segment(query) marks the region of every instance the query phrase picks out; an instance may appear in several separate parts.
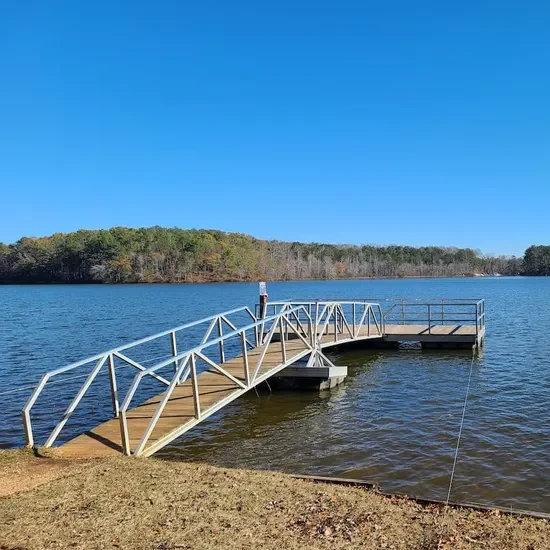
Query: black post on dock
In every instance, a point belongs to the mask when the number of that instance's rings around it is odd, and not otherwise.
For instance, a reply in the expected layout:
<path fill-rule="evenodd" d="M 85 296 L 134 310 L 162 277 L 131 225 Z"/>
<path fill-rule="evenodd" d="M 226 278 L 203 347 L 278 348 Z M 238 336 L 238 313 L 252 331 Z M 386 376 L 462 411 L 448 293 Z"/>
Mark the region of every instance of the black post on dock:
<path fill-rule="evenodd" d="M 260 319 L 265 318 L 267 313 L 266 308 L 267 310 L 267 304 L 268 296 L 265 282 L 259 282 L 259 303 L 260 309 L 259 307 Z"/>

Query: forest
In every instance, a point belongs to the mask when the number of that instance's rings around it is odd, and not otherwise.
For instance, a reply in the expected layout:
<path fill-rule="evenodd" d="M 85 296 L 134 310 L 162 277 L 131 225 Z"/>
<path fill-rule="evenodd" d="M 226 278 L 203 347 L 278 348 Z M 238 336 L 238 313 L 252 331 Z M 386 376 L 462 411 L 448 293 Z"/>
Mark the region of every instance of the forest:
<path fill-rule="evenodd" d="M 550 275 L 550 246 L 530 246 L 525 252 L 522 268 L 522 274 L 527 275 L 542 276 L 546 276 Z"/>
<path fill-rule="evenodd" d="M 484 256 L 474 249 L 432 246 L 418 247 L 404 246 L 342 245 L 262 240 L 243 234 L 220 231 L 155 227 L 137 228 L 114 227 L 108 230 L 81 230 L 69 233 L 59 233 L 46 237 L 25 237 L 13 244 L 0 244 L 0 284 L 15 283 L 130 283 L 242 281 L 355 278 L 445 277 L 500 273 L 504 275 L 548 275 L 550 271 L 550 246 L 529 247 L 524 258 Z"/>

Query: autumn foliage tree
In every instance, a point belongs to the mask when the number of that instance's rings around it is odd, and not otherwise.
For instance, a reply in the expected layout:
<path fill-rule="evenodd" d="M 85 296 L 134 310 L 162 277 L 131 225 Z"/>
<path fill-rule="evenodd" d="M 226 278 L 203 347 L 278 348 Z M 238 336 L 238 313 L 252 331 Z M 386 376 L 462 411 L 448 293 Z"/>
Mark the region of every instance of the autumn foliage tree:
<path fill-rule="evenodd" d="M 0 244 L 0 283 L 94 283 L 172 282 L 274 280 L 365 277 L 458 276 L 476 273 L 518 274 L 522 270 L 520 258 L 485 257 L 475 250 L 443 247 L 377 246 L 368 245 L 356 246 L 258 240 L 248 235 L 210 230 L 187 230 L 161 227 L 139 228 L 116 227 L 108 230 L 85 230 L 39 238 L 24 237 L 12 245 Z M 525 267 L 527 274 L 550 274 L 550 255 L 546 247 L 531 247 L 526 254 Z"/>

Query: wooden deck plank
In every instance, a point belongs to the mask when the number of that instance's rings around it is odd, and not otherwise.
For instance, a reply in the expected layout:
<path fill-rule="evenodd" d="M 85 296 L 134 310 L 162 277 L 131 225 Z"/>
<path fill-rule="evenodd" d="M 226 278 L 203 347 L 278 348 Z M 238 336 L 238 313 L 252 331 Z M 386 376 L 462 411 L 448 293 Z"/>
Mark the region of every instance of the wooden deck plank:
<path fill-rule="evenodd" d="M 476 329 L 475 325 L 440 325 L 432 326 L 430 332 L 428 325 L 386 325 L 385 330 L 385 334 L 398 335 L 424 335 L 428 334 L 453 336 L 451 335 L 476 335 Z"/>

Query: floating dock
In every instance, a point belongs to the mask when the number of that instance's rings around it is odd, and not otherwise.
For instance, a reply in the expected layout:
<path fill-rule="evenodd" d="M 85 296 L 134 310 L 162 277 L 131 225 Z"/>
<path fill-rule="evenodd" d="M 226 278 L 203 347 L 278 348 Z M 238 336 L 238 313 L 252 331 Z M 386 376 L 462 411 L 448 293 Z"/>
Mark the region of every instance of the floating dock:
<path fill-rule="evenodd" d="M 240 396 L 269 379 L 316 379 L 319 389 L 327 389 L 342 381 L 347 368 L 333 365 L 323 351 L 338 346 L 354 345 L 396 347 L 402 342 L 417 341 L 424 347 L 478 349 L 483 345 L 485 334 L 485 305 L 483 300 L 442 300 L 420 301 L 391 300 L 341 300 L 331 299 L 273 302 L 257 306 L 254 313 L 246 306 L 177 327 L 46 373 L 34 390 L 22 412 L 28 446 L 35 446 L 31 414 L 43 390 L 51 380 L 67 373 L 84 372 L 86 379 L 44 443 L 46 447 L 52 446 L 100 372 L 108 371 L 111 391 L 105 397 L 112 405 L 113 417 L 60 446 L 59 454 L 75 457 L 100 456 L 119 453 L 150 456 Z M 165 339 L 169 344 L 171 354 L 149 367 L 132 357 L 142 346 Z M 164 388 L 155 396 L 133 405 L 144 380 L 153 380 Z M 120 368 L 136 370 L 135 374 L 123 399 L 119 394 L 117 372 Z M 190 331 L 201 336 L 199 343 L 180 351 L 182 342 Z"/>

